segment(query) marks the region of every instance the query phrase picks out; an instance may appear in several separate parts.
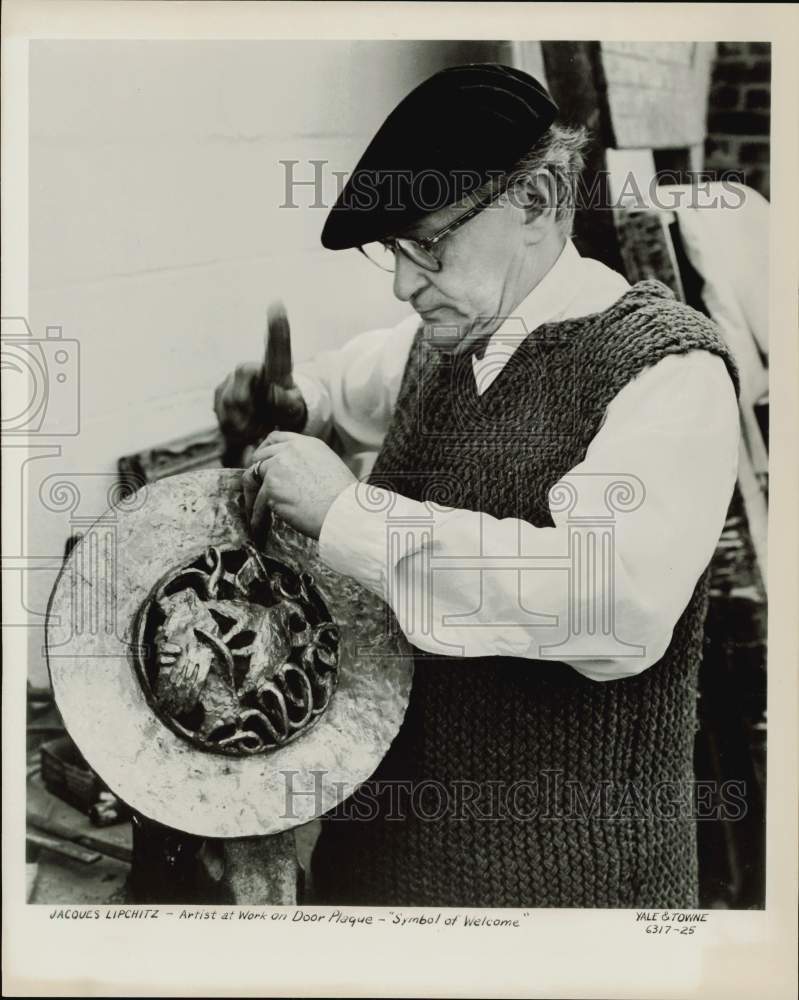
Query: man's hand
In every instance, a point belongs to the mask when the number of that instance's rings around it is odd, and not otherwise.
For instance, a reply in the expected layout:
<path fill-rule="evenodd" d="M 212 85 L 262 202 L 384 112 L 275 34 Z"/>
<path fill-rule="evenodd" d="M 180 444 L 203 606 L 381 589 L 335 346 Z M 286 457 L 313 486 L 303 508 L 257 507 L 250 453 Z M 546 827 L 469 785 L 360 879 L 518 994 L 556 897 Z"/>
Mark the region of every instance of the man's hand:
<path fill-rule="evenodd" d="M 273 431 L 255 451 L 252 464 L 243 476 L 243 489 L 253 536 L 257 541 L 265 529 L 271 510 L 300 532 L 317 539 L 329 508 L 342 491 L 357 480 L 337 455 L 320 439 L 284 431 Z"/>
<path fill-rule="evenodd" d="M 222 431 L 229 445 L 244 445 L 257 443 L 276 427 L 291 431 L 301 431 L 307 418 L 307 409 L 301 392 L 294 384 L 290 329 L 285 309 L 281 302 L 273 302 L 268 311 L 263 365 L 241 364 L 215 390 L 214 407 Z"/>
<path fill-rule="evenodd" d="M 243 443 L 255 443 L 276 426 L 298 430 L 304 425 L 306 417 L 306 406 L 300 389 L 293 385 L 288 389 L 269 380 L 265 381 L 263 367 L 256 363 L 245 363 L 236 367 L 215 390 L 214 409 L 221 429 L 226 437 L 233 437 Z"/>

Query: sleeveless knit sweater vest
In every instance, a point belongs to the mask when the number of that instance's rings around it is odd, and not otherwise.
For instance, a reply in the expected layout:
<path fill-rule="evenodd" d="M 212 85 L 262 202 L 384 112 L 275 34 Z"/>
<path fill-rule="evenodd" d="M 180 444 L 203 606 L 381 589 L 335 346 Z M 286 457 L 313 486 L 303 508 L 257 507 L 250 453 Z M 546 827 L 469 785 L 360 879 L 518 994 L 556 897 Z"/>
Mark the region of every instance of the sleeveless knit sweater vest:
<path fill-rule="evenodd" d="M 697 679 L 707 601 L 706 570 L 676 626 L 664 657 L 637 676 L 608 682 L 589 681 L 563 662 L 507 657 L 449 658 L 416 650 L 414 680 L 404 724 L 376 773 L 352 798 L 325 816 L 312 863 L 316 902 L 344 905 L 687 908 L 697 906 L 696 822 L 691 817 Z M 666 356 L 701 349 L 722 356 L 738 391 L 737 370 L 713 323 L 678 302 L 660 282 L 644 280 L 603 313 L 539 327 L 522 342 L 488 391 L 478 396 L 470 359 L 436 353 L 418 333 L 407 362 L 394 417 L 369 481 L 409 497 L 553 526 L 547 494 L 556 482 L 583 459 L 610 402 L 633 377 Z"/>

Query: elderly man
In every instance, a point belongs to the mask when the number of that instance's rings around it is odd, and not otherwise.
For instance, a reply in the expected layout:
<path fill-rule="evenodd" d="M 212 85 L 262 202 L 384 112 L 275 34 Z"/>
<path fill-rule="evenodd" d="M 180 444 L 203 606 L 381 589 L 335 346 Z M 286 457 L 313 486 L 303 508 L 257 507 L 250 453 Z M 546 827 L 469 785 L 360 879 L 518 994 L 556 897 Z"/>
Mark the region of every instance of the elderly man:
<path fill-rule="evenodd" d="M 394 294 L 415 312 L 393 329 L 368 332 L 300 368 L 294 385 L 273 386 L 268 414 L 254 404 L 257 366 L 241 366 L 216 392 L 221 425 L 250 434 L 279 425 L 258 448 L 244 482 L 256 530 L 269 508 L 318 541 L 323 559 L 384 597 L 416 651 L 416 669 L 405 723 L 378 771 L 355 797 L 324 818 L 312 866 L 317 902 L 453 906 L 696 907 L 697 864 L 692 799 L 692 755 L 708 564 L 722 528 L 736 473 L 738 433 L 736 369 L 714 326 L 651 280 L 631 288 L 619 274 L 578 254 L 570 237 L 585 134 L 556 124 L 556 108 L 543 86 L 523 72 L 496 64 L 449 68 L 423 83 L 398 105 L 372 140 L 327 219 L 321 242 L 330 249 L 358 248 L 394 273 Z M 571 512 L 607 515 L 603 499 L 614 474 L 638 494 L 604 536 L 610 549 L 576 553 L 562 494 L 569 490 Z M 589 591 L 573 585 L 588 564 Z M 335 433 L 342 458 L 326 444 Z"/>

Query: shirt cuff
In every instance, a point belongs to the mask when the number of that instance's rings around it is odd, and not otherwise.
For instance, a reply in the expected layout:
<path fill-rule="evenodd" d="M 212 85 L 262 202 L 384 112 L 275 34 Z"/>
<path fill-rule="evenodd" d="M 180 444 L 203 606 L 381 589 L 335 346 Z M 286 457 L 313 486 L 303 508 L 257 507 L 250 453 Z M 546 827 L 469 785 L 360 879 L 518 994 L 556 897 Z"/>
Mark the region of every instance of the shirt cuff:
<path fill-rule="evenodd" d="M 343 575 L 347 575 L 385 599 L 388 579 L 395 569 L 395 562 L 409 551 L 394 552 L 391 543 L 390 523 L 398 518 L 402 521 L 405 541 L 409 541 L 407 523 L 422 516 L 427 522 L 431 516 L 424 505 L 384 489 L 359 481 L 348 487 L 338 496 L 329 509 L 322 526 L 319 539 L 319 555 L 330 568 Z"/>
<path fill-rule="evenodd" d="M 307 413 L 306 421 L 301 433 L 309 436 L 324 438 L 330 429 L 331 417 L 329 401 L 315 379 L 295 370 L 294 377 L 295 384 L 300 390 L 304 399 Z"/>

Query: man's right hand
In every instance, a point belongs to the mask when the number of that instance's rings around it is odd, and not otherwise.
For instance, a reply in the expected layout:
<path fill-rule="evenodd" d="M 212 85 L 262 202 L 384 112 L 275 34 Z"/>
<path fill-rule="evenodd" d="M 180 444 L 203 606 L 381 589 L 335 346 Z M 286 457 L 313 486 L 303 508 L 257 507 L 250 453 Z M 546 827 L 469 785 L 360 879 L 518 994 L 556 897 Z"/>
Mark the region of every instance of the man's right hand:
<path fill-rule="evenodd" d="M 214 409 L 221 429 L 226 438 L 235 440 L 245 444 L 253 444 L 259 442 L 276 427 L 287 431 L 302 432 L 307 416 L 306 406 L 300 389 L 294 385 L 287 388 L 270 380 L 262 365 L 255 363 L 242 363 L 235 368 L 215 390 Z"/>
<path fill-rule="evenodd" d="M 241 364 L 215 389 L 214 408 L 226 443 L 223 465 L 237 464 L 241 459 L 241 451 L 248 445 L 257 444 L 276 428 L 293 432 L 302 432 L 307 419 L 307 409 L 301 391 L 294 383 L 290 330 L 287 314 L 282 302 L 274 301 L 268 310 L 263 364 Z"/>

